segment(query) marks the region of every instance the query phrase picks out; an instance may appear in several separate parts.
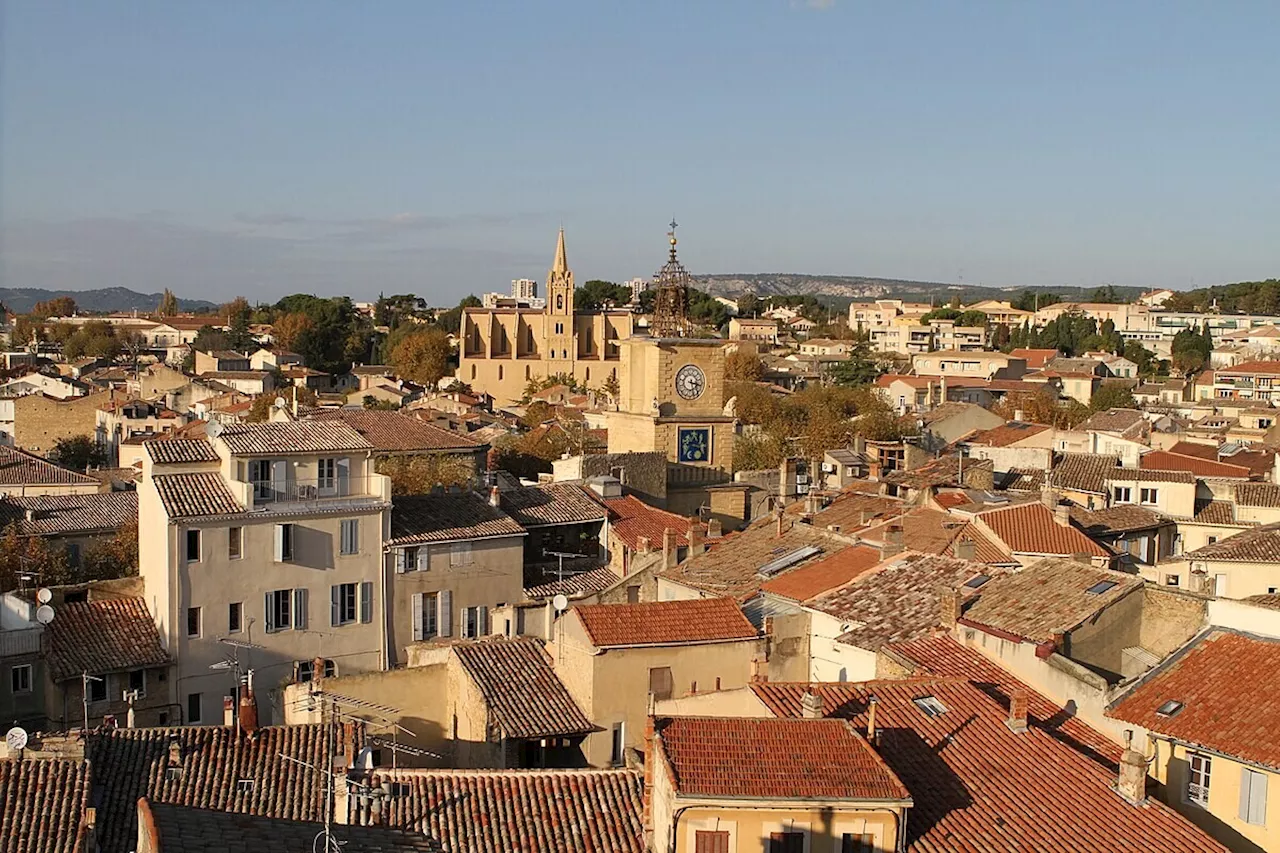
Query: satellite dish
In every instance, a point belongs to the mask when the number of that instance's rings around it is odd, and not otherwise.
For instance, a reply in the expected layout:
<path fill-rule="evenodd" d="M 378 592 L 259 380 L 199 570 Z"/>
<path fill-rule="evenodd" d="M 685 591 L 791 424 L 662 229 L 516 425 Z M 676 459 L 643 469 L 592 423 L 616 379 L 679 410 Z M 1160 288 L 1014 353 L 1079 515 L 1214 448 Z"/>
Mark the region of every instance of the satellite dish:
<path fill-rule="evenodd" d="M 28 733 L 21 727 L 15 726 L 6 732 L 6 742 L 10 751 L 14 752 L 22 750 L 27 746 L 29 740 Z"/>
<path fill-rule="evenodd" d="M 37 608 L 35 615 L 36 621 L 43 625 L 49 625 L 54 619 L 55 613 L 53 608 L 46 604 Z"/>
<path fill-rule="evenodd" d="M 552 600 L 553 608 L 558 612 L 562 612 L 568 607 L 568 598 L 563 594 L 556 594 Z"/>
<path fill-rule="evenodd" d="M 47 588 L 42 587 L 37 590 L 36 598 L 39 604 L 48 604 L 52 598 L 52 592 Z"/>
<path fill-rule="evenodd" d="M 217 437 L 223 432 L 223 426 L 221 422 L 216 420 L 210 420 L 205 427 L 205 434 L 209 437 Z"/>
<path fill-rule="evenodd" d="M 274 407 L 278 409 L 282 409 L 286 407 L 287 403 L 286 399 L 281 396 L 277 396 L 274 401 Z"/>

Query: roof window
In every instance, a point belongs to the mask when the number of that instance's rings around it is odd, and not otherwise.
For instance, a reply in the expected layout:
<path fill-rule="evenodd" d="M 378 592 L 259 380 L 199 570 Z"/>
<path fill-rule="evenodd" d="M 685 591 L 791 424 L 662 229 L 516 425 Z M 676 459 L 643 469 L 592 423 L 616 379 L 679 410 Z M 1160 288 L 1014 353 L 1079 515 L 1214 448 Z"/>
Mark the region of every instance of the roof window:
<path fill-rule="evenodd" d="M 977 589 L 989 581 L 990 577 L 984 574 L 979 574 L 967 581 L 964 585 L 966 588 L 973 589 Z"/>
<path fill-rule="evenodd" d="M 758 575 L 765 577 L 771 577 L 781 571 L 821 552 L 821 548 L 814 546 L 805 546 L 765 564 L 758 569 Z"/>
<path fill-rule="evenodd" d="M 912 700 L 915 705 L 928 717 L 933 718 L 939 717 L 946 713 L 948 709 L 942 702 L 932 695 L 925 695 L 927 696 L 917 697 Z"/>
<path fill-rule="evenodd" d="M 1170 700 L 1165 701 L 1155 710 L 1158 716 L 1169 718 L 1177 715 L 1185 707 L 1183 703 L 1177 700 Z"/>
<path fill-rule="evenodd" d="M 1100 595 L 1108 591 L 1117 586 L 1117 582 L 1106 580 L 1094 584 L 1085 591 L 1092 595 Z"/>

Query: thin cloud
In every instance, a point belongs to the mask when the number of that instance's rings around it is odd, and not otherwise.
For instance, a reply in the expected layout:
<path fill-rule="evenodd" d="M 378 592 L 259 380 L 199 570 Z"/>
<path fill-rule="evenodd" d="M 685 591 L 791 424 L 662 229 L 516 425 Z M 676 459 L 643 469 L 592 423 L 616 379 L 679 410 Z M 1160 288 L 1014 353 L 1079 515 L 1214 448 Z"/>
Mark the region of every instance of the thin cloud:
<path fill-rule="evenodd" d="M 817 11 L 823 11 L 831 9 L 835 6 L 836 0 L 792 0 L 791 4 L 793 8 L 797 7 L 801 7 Z"/>

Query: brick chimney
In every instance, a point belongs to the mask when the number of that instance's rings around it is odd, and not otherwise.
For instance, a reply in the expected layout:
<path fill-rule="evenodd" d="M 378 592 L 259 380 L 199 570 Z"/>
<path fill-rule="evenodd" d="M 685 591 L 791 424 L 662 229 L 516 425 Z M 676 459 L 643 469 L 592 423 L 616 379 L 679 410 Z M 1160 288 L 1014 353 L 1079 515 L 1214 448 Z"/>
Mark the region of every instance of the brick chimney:
<path fill-rule="evenodd" d="M 665 528 L 663 535 L 663 562 L 664 568 L 673 568 L 679 563 L 676 541 L 676 531 L 670 528 Z"/>
<path fill-rule="evenodd" d="M 688 553 L 690 557 L 705 552 L 705 545 L 701 526 L 696 520 L 690 523 L 687 535 L 689 544 Z"/>
<path fill-rule="evenodd" d="M 892 524 L 888 526 L 884 535 L 884 541 L 880 548 L 880 556 L 881 560 L 886 559 L 903 551 L 903 528 L 897 524 Z"/>
<path fill-rule="evenodd" d="M 961 615 L 961 601 L 959 593 L 954 589 L 944 589 L 939 592 L 940 618 L 940 626 L 949 631 L 954 629 Z"/>
<path fill-rule="evenodd" d="M 1070 514 L 1068 505 L 1064 504 L 1054 507 L 1054 521 L 1060 526 L 1065 527 L 1070 527 Z"/>
<path fill-rule="evenodd" d="M 646 723 L 643 740 L 644 744 L 643 808 L 643 826 L 647 835 L 651 835 L 653 830 L 652 809 L 654 768 L 655 758 L 655 721 L 653 716 L 649 715 L 646 719 Z"/>
<path fill-rule="evenodd" d="M 973 560 L 975 557 L 976 543 L 971 539 L 967 537 L 961 537 L 956 542 L 954 548 L 954 554 L 956 558 L 966 560 Z"/>
<path fill-rule="evenodd" d="M 722 524 L 719 518 L 710 518 L 707 522 L 707 538 L 709 539 L 722 537 Z"/>
<path fill-rule="evenodd" d="M 651 548 L 651 542 L 648 536 L 639 536 L 637 539 L 636 552 L 642 554 L 650 552 Z"/>
<path fill-rule="evenodd" d="M 1010 697 L 1010 710 L 1006 724 L 1012 732 L 1021 733 L 1027 731 L 1028 725 L 1027 719 L 1028 715 L 1029 693 L 1024 689 L 1019 688 L 1012 691 Z"/>
<path fill-rule="evenodd" d="M 1132 748 L 1132 730 L 1125 730 L 1126 747 L 1120 760 L 1117 790 L 1123 798 L 1132 804 L 1138 805 L 1144 802 L 1146 797 L 1147 762 L 1144 755 Z"/>
<path fill-rule="evenodd" d="M 242 733 L 250 736 L 254 735 L 258 727 L 258 712 L 256 700 L 253 690 L 253 670 L 249 670 L 244 678 L 239 703 L 239 722 Z"/>
<path fill-rule="evenodd" d="M 821 697 L 811 691 L 807 690 L 801 697 L 801 716 L 806 719 L 818 719 L 823 717 L 823 705 Z"/>
<path fill-rule="evenodd" d="M 780 506 L 776 513 L 776 536 L 781 537 L 784 533 L 784 513 Z"/>
<path fill-rule="evenodd" d="M 1048 509 L 1053 510 L 1057 507 L 1059 500 L 1057 492 L 1050 487 L 1046 487 L 1041 490 L 1041 502 Z"/>

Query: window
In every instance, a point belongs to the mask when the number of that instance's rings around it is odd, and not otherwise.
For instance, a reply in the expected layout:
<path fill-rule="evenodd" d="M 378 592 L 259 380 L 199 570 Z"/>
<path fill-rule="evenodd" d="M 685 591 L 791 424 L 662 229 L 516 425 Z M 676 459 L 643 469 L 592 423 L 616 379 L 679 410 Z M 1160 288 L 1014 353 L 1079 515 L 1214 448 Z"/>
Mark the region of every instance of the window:
<path fill-rule="evenodd" d="M 146 672 L 142 669 L 137 670 L 133 670 L 128 673 L 128 688 L 130 692 L 135 692 L 139 698 L 146 696 Z"/>
<path fill-rule="evenodd" d="M 470 542 L 456 542 L 451 544 L 450 549 L 450 566 L 469 565 L 472 561 L 472 547 Z"/>
<path fill-rule="evenodd" d="M 350 555 L 357 554 L 359 550 L 358 534 L 359 532 L 359 519 L 347 519 L 340 522 L 340 553 L 344 555 Z"/>
<path fill-rule="evenodd" d="M 1161 704 L 1156 711 L 1157 715 L 1164 717 L 1173 717 L 1183 709 L 1184 703 L 1171 699 Z"/>
<path fill-rule="evenodd" d="M 876 853 L 875 838 L 872 833 L 842 833 L 840 853 Z"/>
<path fill-rule="evenodd" d="M 190 638 L 197 638 L 201 636 L 202 620 L 202 607 L 189 607 L 187 610 L 187 636 Z"/>
<path fill-rule="evenodd" d="M 266 631 L 271 632 L 290 629 L 292 623 L 292 607 L 295 590 L 285 589 L 266 593 L 265 609 Z"/>
<path fill-rule="evenodd" d="M 1207 536 L 1207 544 L 1215 544 L 1218 540 L 1218 536 Z"/>
<path fill-rule="evenodd" d="M 1267 786 L 1268 778 L 1266 774 L 1247 767 L 1242 767 L 1242 773 L 1239 804 L 1239 818 L 1249 824 L 1261 826 L 1266 825 Z"/>
<path fill-rule="evenodd" d="M 1191 753 L 1189 757 L 1189 773 L 1186 797 L 1187 802 L 1204 806 L 1208 804 L 1209 796 L 1211 769 L 1211 759 L 1207 754 Z"/>
<path fill-rule="evenodd" d="M 1171 587 L 1180 587 L 1180 577 L 1176 574 L 1166 574 L 1165 579 L 1165 585 Z"/>
<path fill-rule="evenodd" d="M 640 603 L 640 597 L 641 587 L 638 585 L 631 585 L 626 588 L 627 603 L 632 604 Z"/>
<path fill-rule="evenodd" d="M 332 611 L 331 625 L 339 626 L 356 622 L 358 609 L 358 595 L 356 583 L 346 583 L 331 586 L 331 597 Z"/>
<path fill-rule="evenodd" d="M 314 677 L 314 661 L 310 660 L 296 662 L 295 667 L 295 680 L 300 683 L 304 683 L 312 681 Z M 336 665 L 334 661 L 329 659 L 325 659 L 323 677 L 328 678 L 336 677 Z"/>
<path fill-rule="evenodd" d="M 438 609 L 440 605 L 438 592 L 414 594 L 412 603 L 413 609 L 414 641 L 428 640 L 437 636 L 438 630 Z"/>
<path fill-rule="evenodd" d="M 88 680 L 88 698 L 90 702 L 102 702 L 107 700 L 107 689 L 106 676 L 99 678 L 90 677 Z"/>
<path fill-rule="evenodd" d="M 482 606 L 461 608 L 460 626 L 461 636 L 465 638 L 473 638 L 487 635 L 487 606 Z"/>
<path fill-rule="evenodd" d="M 295 525 L 291 523 L 275 524 L 275 562 L 289 562 L 294 559 Z"/>
<path fill-rule="evenodd" d="M 650 692 L 655 699 L 671 699 L 673 690 L 673 677 L 669 667 L 658 667 L 649 669 L 649 678 Z"/>
<path fill-rule="evenodd" d="M 611 755 L 610 760 L 613 765 L 623 765 L 625 758 L 624 754 L 625 744 L 625 724 L 622 722 L 618 722 L 612 725 L 611 734 Z"/>
<path fill-rule="evenodd" d="M 1114 501 L 1118 503 L 1127 503 L 1131 502 L 1131 487 L 1115 487 L 1113 490 Z"/>
<path fill-rule="evenodd" d="M 317 487 L 321 490 L 334 490 L 336 483 L 336 460 L 332 458 L 323 458 L 318 460 L 317 467 Z"/>
<path fill-rule="evenodd" d="M 768 849 L 769 853 L 805 853 L 805 832 L 778 832 L 770 833 Z"/>
<path fill-rule="evenodd" d="M 78 568 L 81 564 L 81 548 L 79 544 L 73 542 L 67 544 L 65 550 L 66 558 L 69 566 L 73 568 Z"/>
<path fill-rule="evenodd" d="M 240 602 L 233 602 L 229 604 L 228 615 L 228 633 L 239 633 L 242 629 L 243 604 Z"/>
<path fill-rule="evenodd" d="M 11 668 L 11 691 L 14 695 L 29 693 L 32 691 L 33 673 L 33 667 L 29 664 L 15 666 Z"/>
<path fill-rule="evenodd" d="M 695 853 L 730 853 L 729 840 L 729 832 L 722 830 L 717 831 L 697 830 L 695 834 Z"/>
<path fill-rule="evenodd" d="M 361 623 L 367 624 L 372 622 L 373 614 L 373 582 L 369 581 L 365 581 L 360 583 L 360 619 Z"/>
<path fill-rule="evenodd" d="M 242 555 L 242 538 L 243 532 L 241 527 L 231 527 L 229 530 L 228 553 L 229 559 L 240 559 Z"/>
<path fill-rule="evenodd" d="M 1105 593 L 1117 586 L 1116 582 L 1103 580 L 1096 583 L 1089 587 L 1086 591 L 1087 594 L 1096 595 L 1100 595 Z"/>
<path fill-rule="evenodd" d="M 198 724 L 202 722 L 202 693 L 190 693 L 187 697 L 187 720 L 188 724 Z"/>
<path fill-rule="evenodd" d="M 186 558 L 187 562 L 199 562 L 201 554 L 201 531 L 197 529 L 188 529 L 186 532 Z"/>
<path fill-rule="evenodd" d="M 946 713 L 947 709 L 945 705 L 935 697 L 931 695 L 914 698 L 913 703 L 927 716 L 931 718 L 938 717 Z"/>
<path fill-rule="evenodd" d="M 1142 488 L 1140 491 L 1140 502 L 1143 504 L 1149 504 L 1153 505 L 1158 503 L 1158 489 L 1154 488 Z"/>

